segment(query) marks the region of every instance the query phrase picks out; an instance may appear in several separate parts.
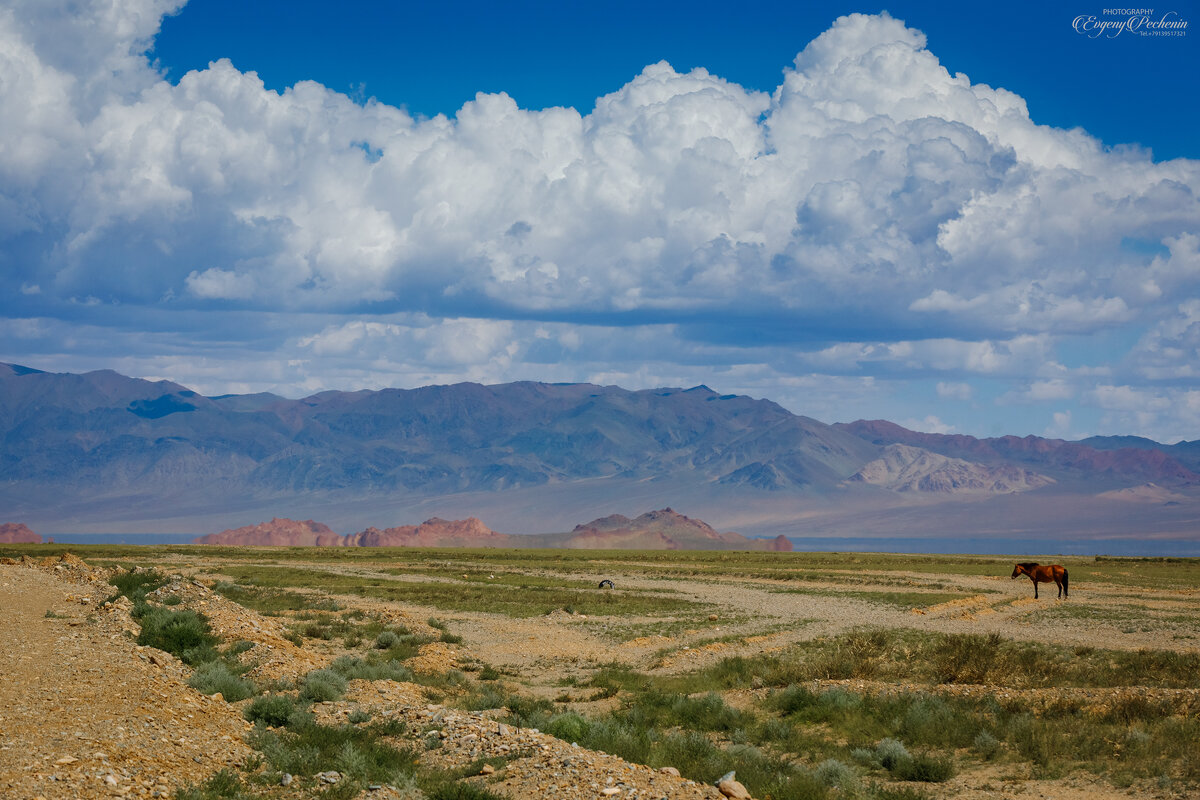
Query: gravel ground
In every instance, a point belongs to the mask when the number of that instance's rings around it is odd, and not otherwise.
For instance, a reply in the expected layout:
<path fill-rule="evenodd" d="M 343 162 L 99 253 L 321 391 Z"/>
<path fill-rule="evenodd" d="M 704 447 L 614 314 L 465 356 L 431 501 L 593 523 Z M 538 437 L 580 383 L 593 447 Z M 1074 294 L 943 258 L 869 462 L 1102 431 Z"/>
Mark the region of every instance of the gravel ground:
<path fill-rule="evenodd" d="M 242 764 L 249 755 L 240 708 L 185 686 L 190 670 L 162 652 L 133 644 L 137 628 L 127 613 L 128 602 L 103 606 L 108 574 L 69 557 L 0 565 L 0 635 L 7 644 L 0 656 L 0 798 L 163 797 L 222 768 Z M 427 644 L 408 665 L 420 674 L 433 675 L 482 663 L 500 668 L 516 683 L 545 697 L 564 693 L 563 678 L 585 678 L 596 666 L 614 661 L 662 673 L 687 671 L 729 656 L 772 652 L 795 642 L 868 624 L 950 632 L 999 633 L 1012 638 L 1114 648 L 1200 649 L 1200 631 L 1188 623 L 1157 622 L 1150 630 L 1103 620 L 1046 617 L 1059 600 L 1032 600 L 1027 582 L 1010 582 L 1006 576 L 938 576 L 949 591 L 964 591 L 964 599 L 908 609 L 832 594 L 779 593 L 795 584 L 765 580 L 622 578 L 619 590 L 667 589 L 703 605 L 704 615 L 608 619 L 563 612 L 521 619 L 480 612 L 450 612 L 356 597 L 337 597 L 339 603 L 419 633 L 435 633 L 423 620 L 437 615 L 465 642 Z M 496 771 L 471 778 L 509 797 L 618 798 L 721 800 L 717 789 L 495 721 L 488 713 L 469 713 L 430 703 L 430 690 L 410 683 L 353 681 L 345 700 L 317 706 L 319 717 L 342 722 L 354 709 L 404 720 L 425 764 L 454 769 L 496 755 L 507 759 Z M 345 650 L 336 642 L 306 642 L 302 648 L 285 638 L 287 617 L 266 617 L 217 595 L 198 570 L 213 565 L 197 558 L 187 577 L 178 576 L 156 596 L 178 595 L 182 607 L 204 612 L 224 640 L 248 640 L 256 645 L 244 655 L 259 680 L 289 680 L 326 664 Z M 1011 797 L 1114 800 L 1132 795 L 1087 778 L 1034 782 L 988 773 L 989 766 L 928 789 L 935 797 L 977 799 Z M 1136 601 L 1150 619 L 1167 620 L 1196 610 L 1196 589 L 1133 592 L 1079 580 L 1072 588 L 1072 600 L 1101 608 L 1123 608 Z M 1066 698 L 1099 709 L 1128 694 L 1167 699 L 1183 712 L 1200 707 L 1197 690 L 1117 689 L 1020 690 L 1021 697 L 1036 707 Z M 966 695 L 998 691 L 993 687 L 947 686 L 935 688 L 859 681 L 825 681 L 813 687 L 843 686 L 859 692 L 933 691 Z M 894 589 L 898 573 L 864 574 L 860 588 Z M 805 589 L 837 591 L 846 585 L 806 582 Z M 630 636 L 627 632 L 661 625 L 669 632 Z M 932 576 L 910 575 L 913 592 Z M 610 700 L 574 706 L 598 711 Z"/>

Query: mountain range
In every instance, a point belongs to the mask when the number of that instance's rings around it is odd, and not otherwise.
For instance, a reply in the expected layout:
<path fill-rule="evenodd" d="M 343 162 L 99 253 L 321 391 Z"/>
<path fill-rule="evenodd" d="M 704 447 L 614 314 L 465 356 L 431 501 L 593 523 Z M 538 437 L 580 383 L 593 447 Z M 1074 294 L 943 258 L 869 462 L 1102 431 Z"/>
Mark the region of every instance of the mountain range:
<path fill-rule="evenodd" d="M 332 536 L 364 535 L 382 520 L 403 528 L 420 519 L 476 517 L 512 534 L 550 534 L 568 530 L 581 518 L 600 533 L 616 511 L 672 506 L 748 536 L 837 536 L 1200 537 L 1200 441 L 1167 445 L 1136 437 L 1096 437 L 1076 443 L 1033 436 L 988 438 L 921 433 L 881 420 L 828 425 L 764 400 L 715 392 L 705 386 L 632 391 L 613 386 L 524 382 L 489 386 L 474 384 L 351 392 L 329 391 L 294 400 L 271 394 L 205 396 L 173 382 L 140 380 L 109 371 L 56 374 L 16 365 L 0 365 L 0 521 L 19 521 L 53 532 L 205 532 L 243 524 L 248 518 L 297 517 L 327 520 Z"/>

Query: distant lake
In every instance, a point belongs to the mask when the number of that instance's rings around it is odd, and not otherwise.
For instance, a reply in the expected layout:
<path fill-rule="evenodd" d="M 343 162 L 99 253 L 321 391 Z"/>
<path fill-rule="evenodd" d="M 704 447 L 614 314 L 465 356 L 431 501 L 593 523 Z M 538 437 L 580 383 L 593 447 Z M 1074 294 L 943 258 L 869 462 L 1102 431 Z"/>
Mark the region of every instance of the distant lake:
<path fill-rule="evenodd" d="M 818 537 L 790 537 L 795 550 L 807 552 L 880 552 L 895 553 L 1039 555 L 1082 555 L 1199 557 L 1200 553 L 1200 540 L 1113 539 L 1079 540 L 984 538 Z"/>
<path fill-rule="evenodd" d="M 196 538 L 206 534 L 194 533 L 150 533 L 140 534 L 118 533 L 95 533 L 89 534 L 71 533 L 42 534 L 42 539 L 47 542 L 52 539 L 57 544 L 124 544 L 139 545 L 182 544 L 189 543 Z"/>

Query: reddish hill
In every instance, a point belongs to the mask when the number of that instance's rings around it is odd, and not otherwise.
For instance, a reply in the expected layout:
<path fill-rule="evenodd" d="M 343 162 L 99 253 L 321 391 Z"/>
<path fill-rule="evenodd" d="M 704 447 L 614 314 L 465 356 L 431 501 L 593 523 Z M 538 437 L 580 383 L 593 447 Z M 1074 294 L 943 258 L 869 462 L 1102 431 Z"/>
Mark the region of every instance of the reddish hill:
<path fill-rule="evenodd" d="M 283 518 L 275 518 L 271 521 L 229 530 L 197 538 L 193 543 L 204 544 L 252 546 L 339 546 L 344 544 L 344 538 L 334 532 L 327 526 L 312 520 L 300 521 Z"/>
<path fill-rule="evenodd" d="M 750 549 L 788 552 L 792 550 L 792 543 L 781 535 L 773 539 L 752 539 L 737 533 L 719 533 L 705 522 L 687 517 L 669 508 L 646 513 L 632 520 L 618 513 L 576 526 L 561 546 L 573 548 L 618 549 Z"/>
<path fill-rule="evenodd" d="M 359 533 L 347 536 L 344 543 L 348 546 L 403 546 L 426 547 L 498 547 L 513 546 L 511 536 L 493 531 L 474 516 L 464 520 L 452 521 L 434 517 L 416 526 L 393 527 L 382 530 L 370 527 Z"/>
<path fill-rule="evenodd" d="M 42 537 L 35 533 L 25 525 L 21 523 L 4 523 L 0 525 L 0 544 L 31 543 L 42 543 Z"/>
<path fill-rule="evenodd" d="M 277 518 L 270 521 L 197 538 L 194 542 L 204 544 L 258 546 L 438 547 L 478 547 L 671 550 L 680 549 L 746 549 L 788 552 L 792 550 L 791 542 L 782 535 L 772 539 L 754 539 L 735 533 L 719 533 L 701 520 L 691 519 L 668 508 L 646 513 L 632 520 L 619 514 L 606 517 L 578 526 L 568 534 L 512 535 L 495 532 L 474 516 L 463 520 L 447 520 L 435 517 L 415 526 L 404 526 L 381 529 L 370 527 L 356 534 L 340 537 L 326 525 L 309 520 L 304 522 Z"/>

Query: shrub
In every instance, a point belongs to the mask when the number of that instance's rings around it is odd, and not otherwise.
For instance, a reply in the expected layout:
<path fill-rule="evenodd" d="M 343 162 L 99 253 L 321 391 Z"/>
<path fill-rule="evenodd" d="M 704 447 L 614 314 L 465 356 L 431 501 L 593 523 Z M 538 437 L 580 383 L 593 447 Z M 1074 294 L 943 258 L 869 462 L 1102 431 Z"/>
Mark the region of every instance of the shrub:
<path fill-rule="evenodd" d="M 772 695 L 770 701 L 770 705 L 781 712 L 789 715 L 817 705 L 817 696 L 811 691 L 801 686 L 793 685 Z"/>
<path fill-rule="evenodd" d="M 371 714 L 363 709 L 356 709 L 348 715 L 347 721 L 352 724 L 359 724 L 367 722 L 371 719 Z"/>
<path fill-rule="evenodd" d="M 490 709 L 503 708 L 506 704 L 507 696 L 495 685 L 479 687 L 462 699 L 461 703 L 462 707 L 469 711 L 478 711 Z"/>
<path fill-rule="evenodd" d="M 413 677 L 412 671 L 395 660 L 371 661 L 351 656 L 341 656 L 330 665 L 329 669 L 349 681 L 357 679 L 372 681 L 381 680 L 410 681 Z"/>
<path fill-rule="evenodd" d="M 299 776 L 311 776 L 322 771 L 339 770 L 357 779 L 380 782 L 392 782 L 415 771 L 415 754 L 410 750 L 399 750 L 379 741 L 371 729 L 352 726 L 329 727 L 317 724 L 308 716 L 293 715 L 286 730 L 274 731 L 257 728 L 250 736 L 250 745 L 261 751 L 273 769 Z"/>
<path fill-rule="evenodd" d="M 123 595 L 135 603 L 144 600 L 147 594 L 167 584 L 168 578 L 154 570 L 137 569 L 132 571 L 116 574 L 109 578 L 109 583 L 115 587 L 119 595 Z"/>
<path fill-rule="evenodd" d="M 339 674 L 331 669 L 319 669 L 308 673 L 304 678 L 300 693 L 301 697 L 316 702 L 331 701 L 339 699 L 343 696 L 347 688 L 347 680 Z"/>
<path fill-rule="evenodd" d="M 244 715 L 247 720 L 254 723 L 261 722 L 269 726 L 278 727 L 286 725 L 291 717 L 297 709 L 295 702 L 289 697 L 285 695 L 267 695 L 256 698 L 244 711 Z"/>
<path fill-rule="evenodd" d="M 252 696 L 257 692 L 253 682 L 233 674 L 223 661 L 217 660 L 200 664 L 188 681 L 188 685 L 207 695 L 220 692 L 227 702 L 237 702 Z"/>
<path fill-rule="evenodd" d="M 428 800 L 505 800 L 505 798 L 485 788 L 467 782 L 457 781 L 442 784 L 427 792 Z"/>
<path fill-rule="evenodd" d="M 241 782 L 237 774 L 227 769 L 222 769 L 213 775 L 200 785 L 190 785 L 179 790 L 175 796 L 176 800 L 239 800 L 247 796 L 242 793 Z"/>
<path fill-rule="evenodd" d="M 137 639 L 138 644 L 157 648 L 173 654 L 191 666 L 216 659 L 218 655 L 214 646 L 218 640 L 211 634 L 207 620 L 201 615 L 189 610 L 175 611 L 159 607 L 147 607 L 140 616 L 141 631 Z"/>
<path fill-rule="evenodd" d="M 954 776 L 955 772 L 953 762 L 948 758 L 941 758 L 923 754 L 919 754 L 907 760 L 901 760 L 894 768 L 890 770 L 895 777 L 901 780 L 924 782 L 943 782 Z"/>
<path fill-rule="evenodd" d="M 574 711 L 556 715 L 550 719 L 545 728 L 546 732 L 565 742 L 575 743 L 585 739 L 591 724 L 583 717 Z"/>
<path fill-rule="evenodd" d="M 818 765 L 814 771 L 814 776 L 824 785 L 830 787 L 849 787 L 855 782 L 856 778 L 855 770 L 839 760 L 831 758 Z"/>
<path fill-rule="evenodd" d="M 973 744 L 976 751 L 980 756 L 986 760 L 990 760 L 999 752 L 1001 745 L 1000 741 L 996 737 L 986 730 L 981 730 L 974 739 Z"/>
<path fill-rule="evenodd" d="M 875 760 L 885 769 L 891 771 L 902 761 L 911 760 L 911 755 L 901 742 L 892 738 L 885 738 L 878 743 L 875 749 Z"/>
<path fill-rule="evenodd" d="M 375 648 L 385 650 L 394 646 L 400 642 L 400 637 L 394 632 L 389 630 L 385 630 L 378 635 L 375 641 Z"/>
<path fill-rule="evenodd" d="M 231 658 L 235 657 L 254 648 L 256 645 L 254 642 L 246 640 L 239 640 L 228 646 L 226 653 L 226 657 Z"/>

